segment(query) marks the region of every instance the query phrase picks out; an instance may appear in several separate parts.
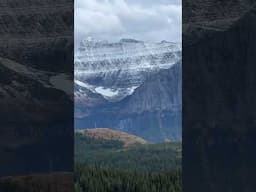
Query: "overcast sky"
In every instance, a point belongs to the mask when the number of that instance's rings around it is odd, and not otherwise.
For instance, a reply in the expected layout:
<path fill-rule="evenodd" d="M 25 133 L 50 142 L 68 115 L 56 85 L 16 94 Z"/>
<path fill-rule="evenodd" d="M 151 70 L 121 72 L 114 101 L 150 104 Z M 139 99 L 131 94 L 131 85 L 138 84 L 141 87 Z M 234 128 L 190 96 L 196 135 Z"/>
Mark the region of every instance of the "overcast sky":
<path fill-rule="evenodd" d="M 78 45 L 81 40 L 89 36 L 99 39 L 111 41 L 117 41 L 123 38 L 132 38 L 145 41 L 157 42 L 165 40 L 176 42 L 181 42 L 181 33 L 182 13 L 181 0 L 75 0 L 75 44 Z"/>

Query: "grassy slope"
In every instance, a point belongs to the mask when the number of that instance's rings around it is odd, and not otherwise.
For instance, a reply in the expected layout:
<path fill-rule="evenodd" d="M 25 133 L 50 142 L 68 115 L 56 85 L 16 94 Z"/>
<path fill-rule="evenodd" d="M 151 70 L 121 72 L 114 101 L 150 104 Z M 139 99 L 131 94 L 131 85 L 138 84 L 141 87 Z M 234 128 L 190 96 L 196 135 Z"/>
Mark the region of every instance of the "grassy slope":
<path fill-rule="evenodd" d="M 87 129 L 75 131 L 78 133 L 91 137 L 91 138 L 109 140 L 117 140 L 123 142 L 125 147 L 128 147 L 132 145 L 139 144 L 146 144 L 147 142 L 143 139 L 134 135 L 129 134 L 125 132 L 115 130 L 107 128 L 96 128 L 92 129 Z"/>

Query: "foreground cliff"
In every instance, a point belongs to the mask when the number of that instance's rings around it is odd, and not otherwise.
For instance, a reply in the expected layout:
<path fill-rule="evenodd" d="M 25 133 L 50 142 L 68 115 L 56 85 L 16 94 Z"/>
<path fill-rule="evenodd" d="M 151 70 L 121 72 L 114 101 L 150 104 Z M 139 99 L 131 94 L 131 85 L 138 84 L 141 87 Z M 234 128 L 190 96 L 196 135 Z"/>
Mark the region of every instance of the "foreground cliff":
<path fill-rule="evenodd" d="M 223 1 L 216 1 L 212 0 L 202 1 L 201 0 L 191 1 L 185 0 L 183 8 L 184 12 L 183 49 L 183 80 L 183 180 L 184 191 L 196 191 L 200 192 L 209 191 L 254 191 L 255 186 L 255 182 L 251 179 L 255 173 L 254 164 L 256 158 L 254 154 L 255 148 L 255 119 L 256 115 L 255 110 L 256 105 L 255 100 L 255 66 L 256 56 L 255 58 L 256 40 L 255 36 L 256 30 L 255 1 L 248 0 L 244 1 L 233 0 Z"/>
<path fill-rule="evenodd" d="M 67 0 L 37 0 L 33 1 L 21 0 L 0 1 L 0 74 L 1 78 L 0 83 L 0 111 L 1 117 L 0 124 L 1 128 L 0 151 L 1 158 L 0 163 L 0 176 L 7 175 L 16 175 L 41 172 L 58 171 L 67 171 L 72 169 L 73 105 L 72 97 L 73 89 L 73 55 L 73 1 Z M 65 151 L 61 150 L 64 146 Z"/>

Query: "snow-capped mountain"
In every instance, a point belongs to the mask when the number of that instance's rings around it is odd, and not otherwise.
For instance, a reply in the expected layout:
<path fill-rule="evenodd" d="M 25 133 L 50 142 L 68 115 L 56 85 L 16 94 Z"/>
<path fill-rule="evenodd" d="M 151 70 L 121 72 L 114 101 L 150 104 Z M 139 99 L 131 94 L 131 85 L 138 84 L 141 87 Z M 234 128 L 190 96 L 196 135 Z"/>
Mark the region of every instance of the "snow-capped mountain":
<path fill-rule="evenodd" d="M 118 42 L 113 43 L 111 42 L 96 40 L 92 38 L 88 38 L 81 42 L 79 50 L 75 53 L 75 115 L 77 128 L 88 128 L 98 126 L 108 127 L 125 130 L 127 132 L 137 129 L 136 134 L 143 137 L 138 130 L 143 129 L 143 126 L 134 125 L 134 127 L 125 123 L 126 120 L 115 120 L 112 118 L 113 122 L 106 122 L 97 116 L 109 116 L 112 112 L 122 114 L 121 119 L 125 118 L 127 114 L 140 114 L 165 110 L 179 113 L 181 106 L 181 66 L 181 44 L 164 41 L 157 43 L 151 43 L 130 39 L 122 39 Z M 169 139 L 178 140 L 182 136 L 175 135 L 160 139 Z M 145 139 L 154 140 L 159 140 L 154 139 L 144 136 Z M 169 88 L 174 92 L 169 91 L 168 85 L 173 86 Z M 166 124 L 167 129 L 173 129 Z M 155 79 L 157 83 L 151 83 Z M 168 82 L 167 79 L 170 80 L 175 82 Z M 163 78 L 158 75 L 162 74 Z M 99 123 L 98 119 L 102 120 Z"/>
<path fill-rule="evenodd" d="M 101 41 L 88 38 L 82 42 L 78 52 L 75 54 L 75 83 L 80 86 L 85 87 L 91 91 L 99 94 L 108 100 L 115 99 L 121 99 L 128 95 L 131 95 L 135 89 L 141 85 L 149 73 L 154 73 L 162 69 L 167 69 L 180 60 L 180 55 L 181 45 L 179 44 L 163 41 L 159 43 L 147 43 L 131 39 L 123 39 L 116 43 L 109 43 L 105 41 Z"/>

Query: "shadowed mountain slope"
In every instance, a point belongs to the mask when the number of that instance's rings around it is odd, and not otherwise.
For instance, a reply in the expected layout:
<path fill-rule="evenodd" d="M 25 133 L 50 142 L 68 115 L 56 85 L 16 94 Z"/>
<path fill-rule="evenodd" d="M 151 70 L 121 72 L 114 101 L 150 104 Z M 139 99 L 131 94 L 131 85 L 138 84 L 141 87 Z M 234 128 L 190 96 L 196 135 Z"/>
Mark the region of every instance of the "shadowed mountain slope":
<path fill-rule="evenodd" d="M 183 6 L 185 15 L 184 20 L 185 25 L 190 25 L 194 30 L 192 34 L 191 31 L 184 31 L 183 48 L 183 74 L 183 97 L 183 171 L 183 190 L 188 191 L 195 190 L 199 192 L 208 191 L 254 191 L 255 183 L 252 178 L 255 173 L 254 164 L 256 157 L 254 152 L 255 140 L 255 119 L 256 115 L 255 110 L 256 104 L 255 99 L 255 61 L 256 37 L 255 39 L 256 27 L 256 17 L 255 13 L 256 9 L 254 1 L 218 1 L 221 8 L 215 5 L 216 1 L 206 1 L 213 4 L 205 9 L 206 3 L 198 0 L 193 2 L 194 7 L 190 7 L 189 1 L 184 1 L 185 7 Z M 205 24 L 199 18 L 203 12 L 208 13 L 213 12 L 217 13 L 212 18 L 204 17 Z M 220 18 L 226 21 L 225 29 L 217 22 Z M 209 28 L 209 26 L 216 21 L 217 27 Z M 216 30 L 216 28 L 221 28 L 221 30 Z M 200 22 L 200 26 L 196 24 Z"/>
<path fill-rule="evenodd" d="M 17 175 L 41 172 L 58 171 L 67 171 L 72 169 L 73 139 L 73 103 L 72 99 L 73 91 L 73 0 L 37 0 L 33 1 L 23 0 L 0 1 L 0 74 L 1 78 L 0 83 L 0 112 L 1 116 L 0 125 L 1 126 L 0 133 L 1 137 L 0 148 L 1 161 L 0 166 L 1 171 L 0 176 L 7 175 Z"/>

